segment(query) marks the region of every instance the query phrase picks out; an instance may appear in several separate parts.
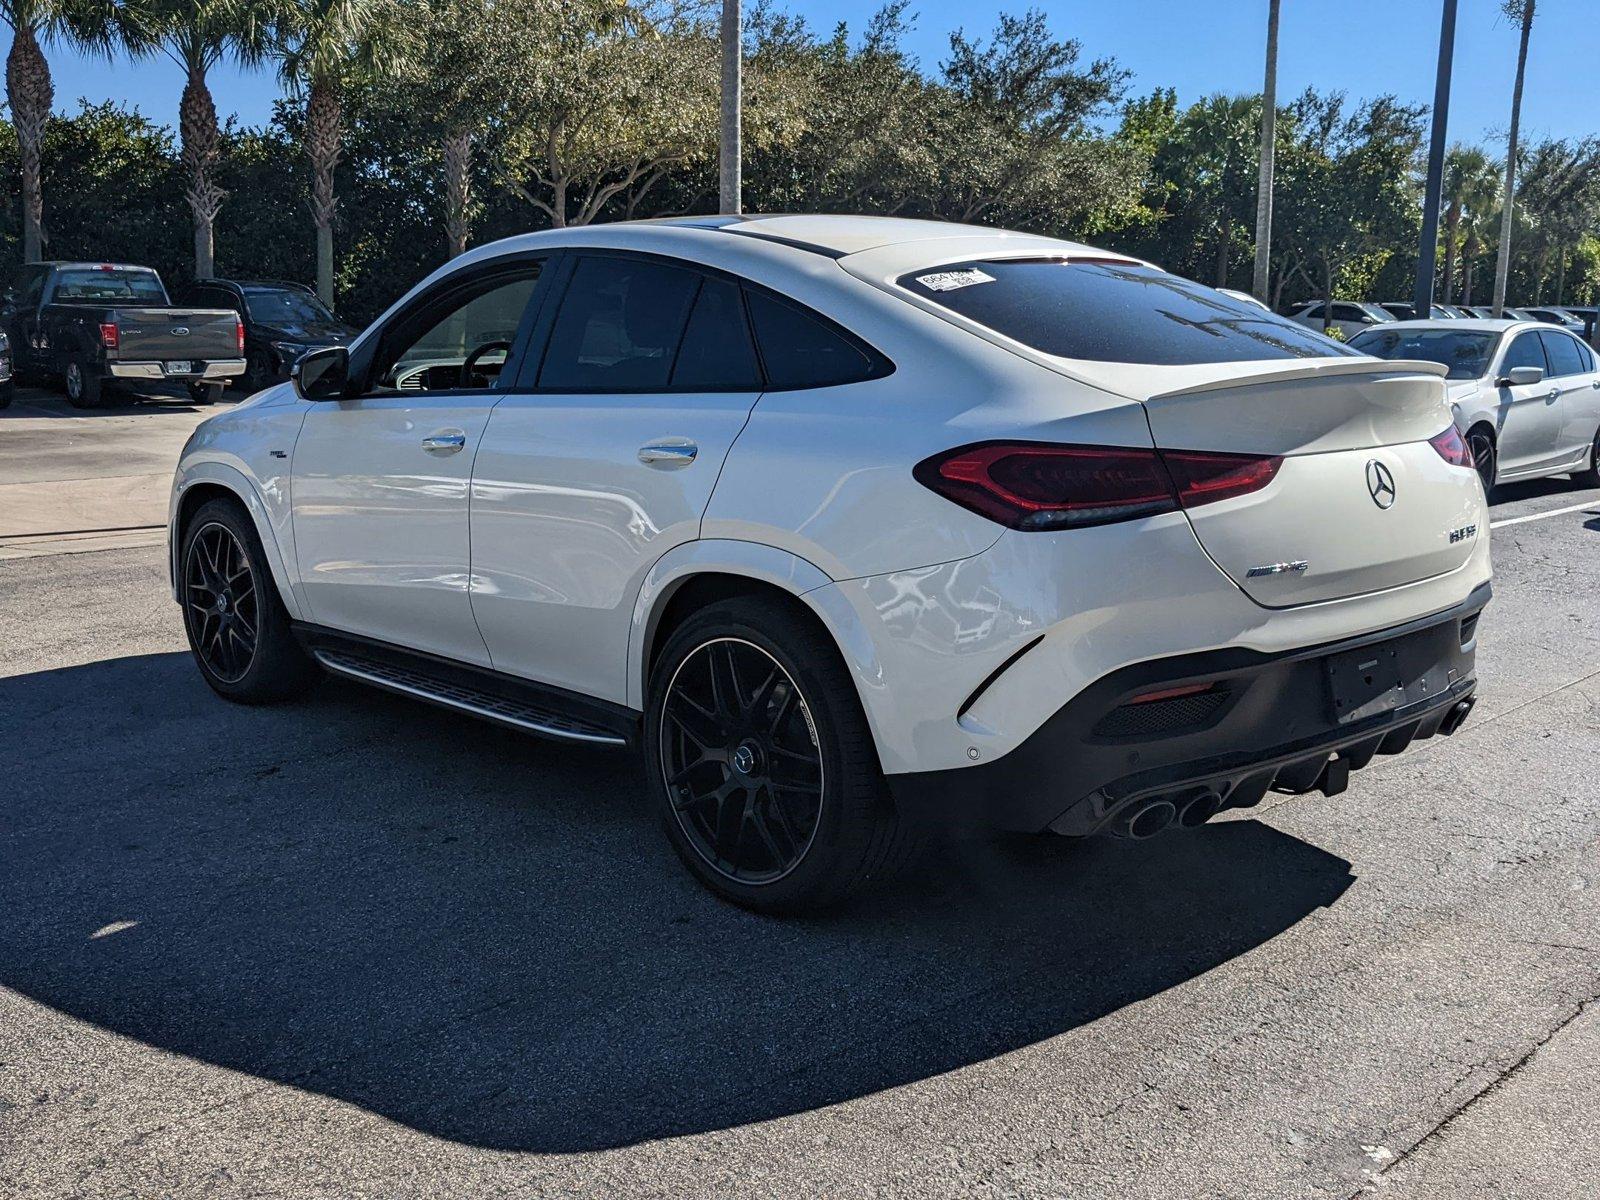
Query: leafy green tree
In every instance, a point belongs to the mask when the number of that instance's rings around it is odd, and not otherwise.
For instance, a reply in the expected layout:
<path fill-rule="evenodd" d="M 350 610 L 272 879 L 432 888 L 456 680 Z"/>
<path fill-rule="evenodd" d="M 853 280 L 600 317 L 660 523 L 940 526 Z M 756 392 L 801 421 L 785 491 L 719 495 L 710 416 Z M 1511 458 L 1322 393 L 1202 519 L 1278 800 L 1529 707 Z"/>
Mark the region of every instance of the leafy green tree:
<path fill-rule="evenodd" d="M 1464 222 L 1466 236 L 1474 237 L 1484 214 L 1497 203 L 1500 185 L 1498 169 L 1482 148 L 1459 145 L 1450 148 L 1446 155 L 1443 180 L 1443 193 L 1445 204 L 1443 278 L 1442 298 L 1445 303 L 1453 303 L 1457 293 L 1456 267 L 1458 250 L 1462 251 L 1460 275 L 1464 284 L 1470 260 L 1462 244 Z"/>
<path fill-rule="evenodd" d="M 1167 260 L 1195 277 L 1209 277 L 1217 287 L 1229 282 L 1229 268 L 1254 217 L 1259 148 L 1260 106 L 1258 98 L 1215 95 L 1192 106 L 1177 121 L 1164 145 L 1156 152 L 1151 170 L 1163 186 L 1169 207 L 1168 240 L 1178 239 L 1177 255 Z M 1209 255 L 1209 270 L 1201 261 Z"/>

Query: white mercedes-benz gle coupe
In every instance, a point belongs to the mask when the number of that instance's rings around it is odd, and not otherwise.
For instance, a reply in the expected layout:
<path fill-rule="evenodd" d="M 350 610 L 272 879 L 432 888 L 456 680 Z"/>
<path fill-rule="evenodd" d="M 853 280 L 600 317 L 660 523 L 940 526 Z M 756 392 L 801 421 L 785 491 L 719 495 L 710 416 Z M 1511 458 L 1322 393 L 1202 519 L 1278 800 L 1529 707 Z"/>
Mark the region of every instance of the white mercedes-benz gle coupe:
<path fill-rule="evenodd" d="M 642 750 L 651 801 L 683 862 L 715 893 L 758 910 L 795 911 L 837 901 L 901 862 L 929 831 L 969 827 L 1142 837 L 1258 803 L 1269 790 L 1338 792 L 1354 768 L 1461 725 L 1473 703 L 1475 631 L 1491 582 L 1483 490 L 1445 402 L 1442 365 L 1365 358 L 1305 327 L 1134 259 L 1046 237 L 938 223 L 832 216 L 697 218 L 555 230 L 479 247 L 434 272 L 351 344 L 305 356 L 294 377 L 201 424 L 182 454 L 171 499 L 171 579 L 200 672 L 222 697 L 252 703 L 291 697 L 325 670 L 541 735 Z"/>

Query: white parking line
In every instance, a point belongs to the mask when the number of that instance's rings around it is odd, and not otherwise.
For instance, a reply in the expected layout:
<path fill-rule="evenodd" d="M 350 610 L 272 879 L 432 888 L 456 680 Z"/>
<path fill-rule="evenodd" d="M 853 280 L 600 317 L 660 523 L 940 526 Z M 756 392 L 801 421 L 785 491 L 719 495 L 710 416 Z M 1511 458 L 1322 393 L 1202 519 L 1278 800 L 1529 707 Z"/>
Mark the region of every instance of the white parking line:
<path fill-rule="evenodd" d="M 1495 529 L 1549 518 L 1589 509 L 1600 510 L 1600 500 L 1592 500 L 1587 502 L 1540 513 L 1495 521 L 1491 521 L 1491 529 Z"/>

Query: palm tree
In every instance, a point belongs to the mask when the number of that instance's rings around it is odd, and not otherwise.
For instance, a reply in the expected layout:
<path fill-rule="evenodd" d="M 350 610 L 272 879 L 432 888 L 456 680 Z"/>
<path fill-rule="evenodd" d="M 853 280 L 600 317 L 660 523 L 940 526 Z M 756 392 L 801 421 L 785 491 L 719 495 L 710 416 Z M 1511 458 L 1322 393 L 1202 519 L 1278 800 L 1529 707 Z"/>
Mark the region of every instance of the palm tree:
<path fill-rule="evenodd" d="M 1509 273 L 1512 234 L 1515 205 L 1515 180 L 1519 127 L 1529 40 L 1537 0 L 1503 0 L 1502 8 L 1507 16 L 1520 21 L 1520 37 L 1505 167 L 1504 198 L 1493 303 L 1495 314 L 1500 315 L 1504 306 Z"/>
<path fill-rule="evenodd" d="M 1254 263 L 1252 292 L 1258 299 L 1266 301 L 1269 282 L 1273 182 L 1274 178 L 1278 33 L 1280 12 L 1280 0 L 1269 0 L 1269 6 L 1259 161 Z"/>
<path fill-rule="evenodd" d="M 291 93 L 305 101 L 305 142 L 312 169 L 311 209 L 316 235 L 317 259 L 317 293 L 324 304 L 333 304 L 333 223 L 336 207 L 333 175 L 341 154 L 343 131 L 343 90 L 353 78 L 374 73 L 393 64 L 392 38 L 388 37 L 390 6 L 386 0 L 288 0 L 279 44 L 280 74 Z"/>
<path fill-rule="evenodd" d="M 1456 282 L 1457 253 L 1461 245 L 1462 222 L 1469 216 L 1482 216 L 1480 209 L 1491 206 L 1498 194 L 1499 183 L 1497 169 L 1482 148 L 1457 145 L 1449 150 L 1446 157 L 1443 181 L 1445 205 L 1445 254 L 1443 268 L 1443 301 L 1452 304 L 1457 293 Z M 1463 254 L 1461 266 L 1465 274 L 1466 258 Z"/>
<path fill-rule="evenodd" d="M 742 16 L 740 0 L 722 0 L 721 29 L 721 81 L 719 154 L 720 200 L 719 211 L 726 214 L 738 214 L 742 206 L 741 138 L 742 80 Z"/>
<path fill-rule="evenodd" d="M 0 18 L 13 29 L 13 43 L 6 62 L 6 93 L 20 152 L 24 262 L 37 262 L 42 257 L 43 231 L 43 198 L 41 182 L 41 145 L 54 98 L 52 76 L 39 41 L 63 37 L 81 47 L 107 54 L 113 42 L 114 18 L 110 4 L 75 2 L 67 0 L 0 0 Z"/>
<path fill-rule="evenodd" d="M 246 67 L 260 65 L 270 52 L 284 11 L 278 0 L 128 0 L 123 7 L 123 41 L 135 56 L 162 52 L 185 72 L 186 82 L 180 100 L 181 159 L 187 178 L 186 194 L 193 216 L 196 279 L 215 275 L 214 222 L 226 195 L 215 178 L 222 137 L 207 77 L 209 70 L 229 54 Z"/>

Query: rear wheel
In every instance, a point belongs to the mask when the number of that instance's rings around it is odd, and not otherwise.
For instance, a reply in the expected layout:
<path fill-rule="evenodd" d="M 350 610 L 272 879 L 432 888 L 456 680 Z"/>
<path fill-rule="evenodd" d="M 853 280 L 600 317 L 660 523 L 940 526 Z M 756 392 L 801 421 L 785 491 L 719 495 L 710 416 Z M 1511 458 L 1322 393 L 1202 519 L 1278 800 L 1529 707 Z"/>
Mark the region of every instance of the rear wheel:
<path fill-rule="evenodd" d="M 1487 426 L 1479 425 L 1469 430 L 1466 441 L 1482 483 L 1487 498 L 1493 491 L 1497 474 L 1497 452 L 1493 434 Z"/>
<path fill-rule="evenodd" d="M 202 406 L 210 405 L 221 400 L 224 388 L 224 384 L 216 383 L 199 382 L 189 384 L 187 389 L 194 404 Z"/>
<path fill-rule="evenodd" d="M 1572 476 L 1573 480 L 1581 486 L 1591 488 L 1600 486 L 1600 430 L 1597 430 L 1591 448 L 1588 469 L 1574 472 Z"/>
<path fill-rule="evenodd" d="M 253 520 L 236 501 L 218 498 L 204 503 L 187 526 L 182 544 L 180 590 L 186 632 L 192 654 L 209 686 L 227 699 L 243 703 L 265 703 L 298 695 L 319 677 L 319 668 L 292 636 L 289 617 L 275 588 Z"/>
<path fill-rule="evenodd" d="M 266 352 L 260 349 L 253 349 L 247 355 L 245 372 L 239 383 L 243 390 L 251 394 L 268 386 L 272 381 L 272 373 Z"/>
<path fill-rule="evenodd" d="M 103 382 L 98 373 L 87 367 L 81 358 L 75 357 L 68 360 L 64 373 L 64 390 L 69 403 L 76 408 L 91 409 L 99 406 L 103 397 Z"/>
<path fill-rule="evenodd" d="M 775 599 L 741 598 L 715 603 L 691 617 L 668 639 L 652 674 L 644 743 L 652 794 L 669 840 L 691 872 L 716 894 L 745 907 L 768 912 L 804 912 L 836 904 L 897 869 L 910 855 L 913 839 L 893 811 L 853 684 L 829 639 L 813 623 Z"/>

